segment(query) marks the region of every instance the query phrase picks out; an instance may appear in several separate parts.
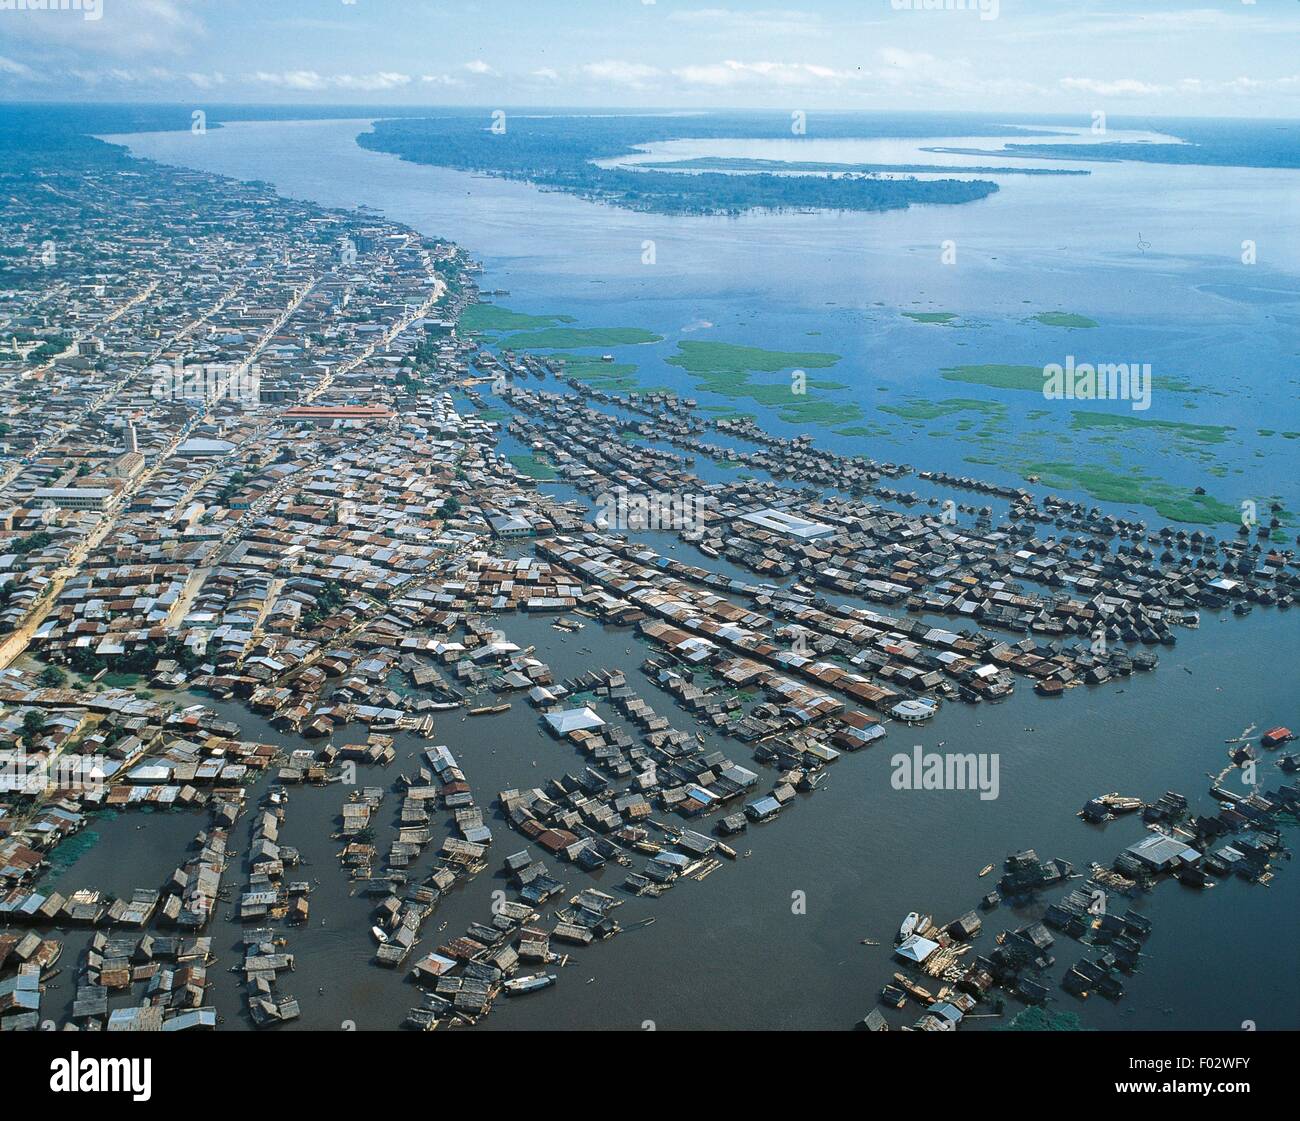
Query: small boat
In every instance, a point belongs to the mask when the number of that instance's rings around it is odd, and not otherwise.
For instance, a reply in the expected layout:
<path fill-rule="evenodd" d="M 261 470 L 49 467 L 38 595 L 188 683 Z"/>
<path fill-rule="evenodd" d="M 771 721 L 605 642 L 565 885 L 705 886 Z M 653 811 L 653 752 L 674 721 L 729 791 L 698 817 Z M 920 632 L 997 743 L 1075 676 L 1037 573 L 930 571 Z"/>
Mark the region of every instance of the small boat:
<path fill-rule="evenodd" d="M 1112 792 L 1101 796 L 1097 800 L 1105 806 L 1113 813 L 1127 813 L 1143 808 L 1144 804 L 1141 799 L 1130 796 L 1123 796 L 1116 792 Z"/>
<path fill-rule="evenodd" d="M 987 864 L 979 873 L 979 877 L 983 877 L 989 874 L 993 870 L 994 866 L 993 864 Z"/>
<path fill-rule="evenodd" d="M 379 944 L 386 944 L 389 940 L 389 936 L 381 927 L 375 925 L 371 927 L 371 933 Z"/>
<path fill-rule="evenodd" d="M 503 984 L 503 988 L 507 996 L 514 996 L 534 992 L 549 987 L 557 982 L 557 976 L 553 974 L 535 974 L 506 980 Z"/>
<path fill-rule="evenodd" d="M 474 716 L 478 716 L 503 712 L 509 710 L 511 706 L 510 702 L 501 704 L 472 708 L 468 710 L 468 714 Z"/>
<path fill-rule="evenodd" d="M 921 917 L 918 912 L 911 912 L 906 917 L 901 924 L 898 935 L 898 941 L 903 942 L 915 932 Z"/>

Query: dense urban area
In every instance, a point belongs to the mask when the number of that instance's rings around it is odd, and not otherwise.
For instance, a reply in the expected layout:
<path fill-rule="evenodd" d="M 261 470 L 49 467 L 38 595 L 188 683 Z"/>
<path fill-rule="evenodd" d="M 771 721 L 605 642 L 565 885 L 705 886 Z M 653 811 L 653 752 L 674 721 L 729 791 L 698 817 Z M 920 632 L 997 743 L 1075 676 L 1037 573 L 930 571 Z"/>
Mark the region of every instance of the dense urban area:
<path fill-rule="evenodd" d="M 355 905 L 327 921 L 353 924 L 374 947 L 371 966 L 407 978 L 409 997 L 381 1027 L 470 1027 L 499 1001 L 568 983 L 588 948 L 630 928 L 619 907 L 702 881 L 749 855 L 745 835 L 784 813 L 814 814 L 825 777 L 902 725 L 926 725 L 947 705 L 994 703 L 1022 689 L 1060 706 L 1159 668 L 1159 655 L 1203 619 L 1290 608 L 1300 585 L 1295 553 L 1269 516 L 1225 534 L 1138 522 L 1037 490 L 832 452 L 670 393 L 626 390 L 601 374 L 613 357 L 509 349 L 498 330 L 510 318 L 463 249 L 364 212 L 331 211 L 281 197 L 268 187 L 107 156 L 0 169 L 0 445 L 0 1029 L 150 1030 L 272 1026 L 299 1020 L 317 992 L 296 986 L 295 931 L 317 924 L 322 881 L 344 883 Z M 1086 821 L 1137 813 L 1153 828 L 1104 867 L 1018 849 L 976 886 L 965 914 L 908 915 L 892 948 L 894 977 L 881 993 L 863 992 L 863 1028 L 949 1030 L 980 1014 L 1041 1015 L 1048 998 L 1121 998 L 1153 929 L 1130 902 L 1172 880 L 1197 888 L 1229 876 L 1268 883 L 1300 803 L 1296 782 L 1219 779 L 1207 813 L 1173 790 L 1152 800 L 1101 793 L 1082 809 Z M 132 846 L 178 817 L 190 842 L 165 858 L 174 873 L 124 894 L 76 880 L 79 843 L 103 822 L 133 821 Z M 510 735 L 536 736 L 535 763 L 503 790 L 477 790 L 465 734 L 510 716 Z M 573 650 L 599 632 L 639 655 L 630 674 L 593 655 L 582 673 L 553 672 L 538 627 Z M 325 864 L 289 841 L 296 811 L 316 787 L 334 801 Z M 1250 767 L 1267 753 L 1294 772 L 1286 727 L 1269 727 L 1231 746 L 1228 770 Z M 1042 920 L 985 931 L 1003 903 L 1056 889 Z M 482 894 L 482 917 L 464 929 L 442 929 L 439 902 L 469 889 Z M 239 1020 L 218 1011 L 215 990 L 239 991 Z"/>

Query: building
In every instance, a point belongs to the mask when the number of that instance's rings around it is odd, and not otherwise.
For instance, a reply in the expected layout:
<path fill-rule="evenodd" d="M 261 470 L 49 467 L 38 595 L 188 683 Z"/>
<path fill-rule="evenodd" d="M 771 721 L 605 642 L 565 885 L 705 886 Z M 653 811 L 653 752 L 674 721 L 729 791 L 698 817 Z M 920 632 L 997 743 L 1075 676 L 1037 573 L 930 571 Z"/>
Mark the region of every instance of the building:
<path fill-rule="evenodd" d="M 33 492 L 33 502 L 35 506 L 50 505 L 61 509 L 102 512 L 111 506 L 116 496 L 116 492 L 110 488 L 88 487 L 83 488 L 39 487 Z"/>
<path fill-rule="evenodd" d="M 545 716 L 546 722 L 557 736 L 565 736 L 575 731 L 588 730 L 604 726 L 605 721 L 589 707 L 585 707 L 549 713 Z"/>
<path fill-rule="evenodd" d="M 349 405 L 335 406 L 314 406 L 298 405 L 286 409 L 283 415 L 287 421 L 323 424 L 331 424 L 337 422 L 360 422 L 381 421 L 391 419 L 395 414 L 392 410 L 384 406 Z"/>
<path fill-rule="evenodd" d="M 780 509 L 769 508 L 741 515 L 740 520 L 749 522 L 767 530 L 803 540 L 814 540 L 834 535 L 838 532 L 833 526 L 809 520 Z"/>

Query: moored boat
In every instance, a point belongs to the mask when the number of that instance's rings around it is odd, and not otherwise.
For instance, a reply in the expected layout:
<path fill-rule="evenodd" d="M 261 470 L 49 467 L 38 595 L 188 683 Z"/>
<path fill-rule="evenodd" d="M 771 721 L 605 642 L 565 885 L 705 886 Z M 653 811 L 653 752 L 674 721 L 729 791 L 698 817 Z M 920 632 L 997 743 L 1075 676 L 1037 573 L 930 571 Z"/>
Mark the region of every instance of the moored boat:
<path fill-rule="evenodd" d="M 515 996 L 533 992 L 549 987 L 557 982 L 558 978 L 553 974 L 535 974 L 506 980 L 503 984 L 503 988 L 507 996 Z"/>

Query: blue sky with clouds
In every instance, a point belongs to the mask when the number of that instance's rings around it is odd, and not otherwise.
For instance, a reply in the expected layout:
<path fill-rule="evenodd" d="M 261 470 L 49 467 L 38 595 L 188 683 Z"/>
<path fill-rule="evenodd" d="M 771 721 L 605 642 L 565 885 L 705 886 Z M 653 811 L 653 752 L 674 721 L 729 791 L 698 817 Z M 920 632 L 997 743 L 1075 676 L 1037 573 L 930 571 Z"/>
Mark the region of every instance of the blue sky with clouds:
<path fill-rule="evenodd" d="M 775 0 L 120 0 L 0 0 L 0 100 L 104 100 L 451 105 L 1015 110 L 1300 118 L 1300 3 L 1295 0 L 1091 0 L 813 0 L 786 8 Z M 63 3 L 88 11 L 31 10 Z"/>

